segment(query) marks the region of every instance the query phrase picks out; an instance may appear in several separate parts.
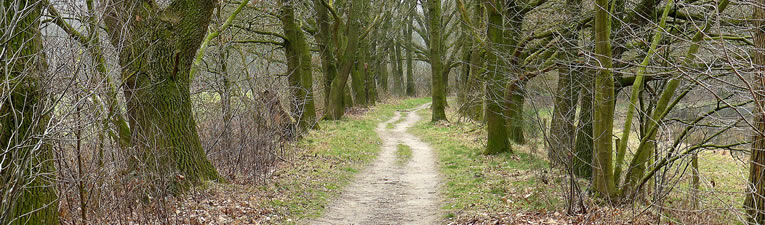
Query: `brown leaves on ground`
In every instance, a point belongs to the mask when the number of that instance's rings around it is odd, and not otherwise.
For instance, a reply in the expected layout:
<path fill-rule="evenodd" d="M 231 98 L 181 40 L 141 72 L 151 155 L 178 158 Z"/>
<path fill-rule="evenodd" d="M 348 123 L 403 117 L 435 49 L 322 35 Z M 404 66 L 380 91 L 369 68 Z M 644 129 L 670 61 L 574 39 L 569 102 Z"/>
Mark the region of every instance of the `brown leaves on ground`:
<path fill-rule="evenodd" d="M 449 224 L 483 225 L 504 224 L 530 224 L 534 225 L 583 224 L 601 224 L 605 225 L 628 224 L 633 224 L 637 225 L 644 224 L 654 224 L 658 222 L 654 218 L 644 215 L 635 217 L 627 215 L 623 209 L 606 207 L 591 208 L 587 214 L 571 215 L 567 215 L 563 212 L 542 210 L 534 211 L 523 211 L 511 212 L 513 211 L 490 213 L 480 213 L 473 215 L 465 215 L 456 217 Z"/>
<path fill-rule="evenodd" d="M 180 205 L 175 211 L 175 215 L 178 219 L 177 223 L 188 224 L 270 224 L 276 219 L 272 209 L 263 204 L 259 199 L 267 198 L 257 191 L 242 185 L 221 184 L 211 183 L 207 189 L 203 190 L 194 190 L 184 196 Z"/>

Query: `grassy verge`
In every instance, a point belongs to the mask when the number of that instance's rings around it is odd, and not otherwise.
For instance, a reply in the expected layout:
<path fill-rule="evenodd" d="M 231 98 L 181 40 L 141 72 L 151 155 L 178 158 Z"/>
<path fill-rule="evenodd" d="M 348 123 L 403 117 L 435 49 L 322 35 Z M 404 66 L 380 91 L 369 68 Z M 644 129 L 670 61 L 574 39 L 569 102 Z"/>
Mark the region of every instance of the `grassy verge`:
<path fill-rule="evenodd" d="M 740 193 L 745 181 L 742 177 L 745 168 L 729 154 L 708 152 L 702 153 L 699 160 L 701 174 L 700 207 L 697 211 L 689 210 L 688 201 L 689 195 L 688 184 L 689 172 L 680 177 L 671 177 L 672 181 L 667 187 L 672 187 L 674 191 L 661 202 L 666 208 L 658 213 L 652 200 L 655 190 L 648 191 L 647 200 L 640 200 L 633 204 L 614 207 L 598 204 L 586 194 L 589 183 L 582 178 L 577 181 L 583 193 L 584 205 L 588 209 L 586 214 L 566 215 L 567 176 L 557 169 L 550 169 L 544 157 L 546 152 L 541 138 L 527 131 L 527 145 L 512 145 L 515 152 L 488 156 L 481 154 L 486 140 L 485 126 L 470 122 L 458 122 L 454 111 L 447 109 L 447 115 L 451 122 L 430 123 L 427 119 L 419 122 L 409 131 L 432 145 L 438 157 L 440 169 L 444 179 L 442 189 L 445 217 L 452 224 L 568 224 L 592 223 L 601 224 L 649 224 L 667 222 L 682 224 L 719 224 L 738 220 L 734 217 L 739 214 L 743 195 Z M 429 118 L 430 110 L 419 111 L 424 118 Z M 675 168 L 687 168 L 682 165 Z"/>
<path fill-rule="evenodd" d="M 318 217 L 330 202 L 333 197 L 340 193 L 341 189 L 352 181 L 353 176 L 375 158 L 380 149 L 381 140 L 375 132 L 378 124 L 391 118 L 396 110 L 402 110 L 412 108 L 427 103 L 430 99 L 421 98 L 403 100 L 375 106 L 363 115 L 351 115 L 340 121 L 321 121 L 322 130 L 313 131 L 297 144 L 297 149 L 302 149 L 290 157 L 292 162 L 275 172 L 276 181 L 267 187 L 269 192 L 280 193 L 278 197 L 270 200 L 267 204 L 271 206 L 279 217 L 276 223 L 292 223 L 296 221 Z"/>
<path fill-rule="evenodd" d="M 445 202 L 444 209 L 447 213 L 445 217 L 458 223 L 467 223 L 480 215 L 492 217 L 486 213 L 499 214 L 516 209 L 522 209 L 527 211 L 552 210 L 561 204 L 556 197 L 547 197 L 548 189 L 556 187 L 542 184 L 537 178 L 542 177 L 548 167 L 546 162 L 532 154 L 518 151 L 514 154 L 507 153 L 491 156 L 481 155 L 486 132 L 479 125 L 472 123 L 444 123 L 434 124 L 426 120 L 422 120 L 409 130 L 414 134 L 432 145 L 438 157 L 440 169 L 445 181 L 442 190 Z M 419 111 L 425 119 L 430 114 L 430 110 Z M 453 118 L 453 111 L 448 111 L 449 118 Z M 482 218 L 479 220 L 490 220 L 490 218 Z"/>

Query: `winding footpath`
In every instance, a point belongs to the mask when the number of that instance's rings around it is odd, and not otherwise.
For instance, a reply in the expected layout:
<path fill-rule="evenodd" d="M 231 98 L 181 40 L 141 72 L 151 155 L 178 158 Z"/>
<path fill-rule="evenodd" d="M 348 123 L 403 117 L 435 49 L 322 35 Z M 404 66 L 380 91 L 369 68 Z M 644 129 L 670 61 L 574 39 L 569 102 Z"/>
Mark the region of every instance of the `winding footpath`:
<path fill-rule="evenodd" d="M 338 199 L 333 202 L 322 217 L 314 221 L 310 221 L 309 224 L 438 224 L 440 214 L 440 198 L 438 193 L 440 181 L 435 156 L 432 149 L 428 144 L 411 134 L 406 130 L 422 118 L 416 112 L 427 108 L 431 104 L 425 104 L 411 110 L 402 121 L 400 112 L 395 112 L 395 116 L 389 120 L 379 124 L 376 130 L 383 140 L 381 152 L 375 161 L 358 175 L 352 184 L 347 187 Z M 396 164 L 396 153 L 398 144 L 408 145 L 412 151 L 412 157 L 405 165 Z M 393 129 L 387 129 L 388 124 L 398 122 Z"/>

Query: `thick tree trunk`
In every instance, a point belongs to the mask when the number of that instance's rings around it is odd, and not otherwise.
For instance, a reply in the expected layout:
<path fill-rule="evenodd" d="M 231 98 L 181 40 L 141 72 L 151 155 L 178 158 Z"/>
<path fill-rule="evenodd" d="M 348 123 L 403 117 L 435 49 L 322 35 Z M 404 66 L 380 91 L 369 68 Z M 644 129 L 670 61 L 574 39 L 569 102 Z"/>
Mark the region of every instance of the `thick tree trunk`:
<path fill-rule="evenodd" d="M 364 53 L 357 53 L 357 63 L 354 63 L 353 67 L 351 84 L 353 89 L 351 89 L 354 101 L 355 104 L 363 107 L 367 105 L 366 86 L 365 88 L 366 77 L 365 72 L 363 66 L 364 62 L 362 61 L 360 55 Z M 363 51 L 363 47 L 359 49 Z"/>
<path fill-rule="evenodd" d="M 300 67 L 301 71 L 300 78 L 301 89 L 302 91 L 298 97 L 300 97 L 303 105 L 303 111 L 300 122 L 302 127 L 311 129 L 314 128 L 318 128 L 316 123 L 317 119 L 315 105 L 313 87 L 313 73 L 312 56 L 304 33 L 300 27 L 297 33 L 300 59 Z"/>
<path fill-rule="evenodd" d="M 189 88 L 191 81 L 189 76 L 190 68 L 196 52 L 207 30 L 215 3 L 210 0 L 197 1 L 185 0 L 175 0 L 166 9 L 142 6 L 138 7 L 135 2 L 120 2 L 109 7 L 105 21 L 109 28 L 112 44 L 120 49 L 120 64 L 125 85 L 124 91 L 128 106 L 128 114 L 131 119 L 132 142 L 137 148 L 136 154 L 139 161 L 131 163 L 133 167 L 138 166 L 145 171 L 156 171 L 158 176 L 172 177 L 173 183 L 180 184 L 175 190 L 181 190 L 188 184 L 196 184 L 203 180 L 216 180 L 220 178 L 216 170 L 207 159 L 196 129 L 196 123 L 193 116 Z"/>
<path fill-rule="evenodd" d="M 753 36 L 755 47 L 752 52 L 755 69 L 754 81 L 755 89 L 755 120 L 755 131 L 751 148 L 750 171 L 747 189 L 748 193 L 744 202 L 744 208 L 748 215 L 748 222 L 754 224 L 765 224 L 765 134 L 765 105 L 765 95 L 762 94 L 765 89 L 765 24 L 765 10 L 762 6 L 765 2 L 759 0 L 757 5 L 753 7 L 753 23 L 754 27 Z"/>
<path fill-rule="evenodd" d="M 442 120 L 446 120 L 445 108 L 446 104 L 445 86 L 443 77 L 444 75 L 444 66 L 442 60 L 443 56 L 442 52 L 441 19 L 441 0 L 428 0 L 429 24 L 429 44 L 432 79 L 432 88 L 431 92 L 432 96 L 432 121 L 434 122 Z"/>
<path fill-rule="evenodd" d="M 312 127 L 315 123 L 316 119 L 315 108 L 313 98 L 312 81 L 312 68 L 310 51 L 306 42 L 304 33 L 296 22 L 294 11 L 294 2 L 291 0 L 281 0 L 281 18 L 285 35 L 287 38 L 286 42 L 285 53 L 287 60 L 287 67 L 288 79 L 292 96 L 291 111 L 293 117 L 298 119 L 296 126 L 300 128 L 296 132 L 301 132 Z"/>
<path fill-rule="evenodd" d="M 4 97 L 0 111 L 0 141 L 2 160 L 0 164 L 0 223 L 13 225 L 30 224 L 59 224 L 58 203 L 56 192 L 54 157 L 52 148 L 45 140 L 45 131 L 51 116 L 45 110 L 49 110 L 47 97 L 43 85 L 45 81 L 43 76 L 47 71 L 46 59 L 43 50 L 43 42 L 40 26 L 42 7 L 41 2 L 26 0 L 4 0 L 2 7 L 7 12 L 16 12 L 3 15 L 0 28 L 13 32 L 4 36 L 0 40 L 4 45 L 0 61 L 4 65 L 0 70 Z"/>
<path fill-rule="evenodd" d="M 597 57 L 599 67 L 595 79 L 595 96 L 593 104 L 594 124 L 593 131 L 594 147 L 593 170 L 593 188 L 599 197 L 607 199 L 614 197 L 616 193 L 615 184 L 613 180 L 613 162 L 612 158 L 613 150 L 612 138 L 613 134 L 614 104 L 615 100 L 614 93 L 614 79 L 611 71 L 612 67 L 610 33 L 610 20 L 608 0 L 596 0 L 594 28 L 595 34 L 595 53 Z"/>
<path fill-rule="evenodd" d="M 340 61 L 341 65 L 341 69 L 338 74 L 332 82 L 331 86 L 328 113 L 327 119 L 336 120 L 341 119 L 345 111 L 343 101 L 346 85 L 354 63 L 354 55 L 357 50 L 360 26 L 359 15 L 364 13 L 362 10 L 366 8 L 363 4 L 367 1 L 355 0 L 350 2 L 351 6 L 350 11 L 348 11 L 349 18 L 347 38 L 347 45 Z"/>
<path fill-rule="evenodd" d="M 487 60 L 489 77 L 487 80 L 486 97 L 486 115 L 488 136 L 487 139 L 487 147 L 484 154 L 493 154 L 511 151 L 509 142 L 507 136 L 506 120 L 503 114 L 502 105 L 504 102 L 504 73 L 502 60 L 498 55 L 498 51 L 504 43 L 503 32 L 502 28 L 504 23 L 503 18 L 497 8 L 500 5 L 504 5 L 505 0 L 487 1 L 485 7 L 488 12 L 488 25 L 487 32 L 489 47 Z"/>

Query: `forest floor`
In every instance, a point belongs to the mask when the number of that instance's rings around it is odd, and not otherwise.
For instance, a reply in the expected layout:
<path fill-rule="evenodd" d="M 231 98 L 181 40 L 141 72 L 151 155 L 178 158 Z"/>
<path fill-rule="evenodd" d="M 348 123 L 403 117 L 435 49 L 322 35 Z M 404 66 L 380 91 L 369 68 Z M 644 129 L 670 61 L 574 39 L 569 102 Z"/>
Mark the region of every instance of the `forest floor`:
<path fill-rule="evenodd" d="M 342 195 L 334 201 L 324 215 L 309 224 L 437 224 L 441 216 L 439 204 L 440 200 L 438 189 L 440 178 L 436 164 L 437 159 L 430 146 L 406 131 L 422 118 L 417 112 L 431 105 L 424 104 L 404 114 L 398 110 L 392 118 L 378 125 L 376 131 L 382 139 L 382 150 L 375 161 L 358 175 L 356 180 L 344 190 Z M 394 125 L 391 130 L 389 124 Z M 407 150 L 409 153 L 400 153 Z"/>
<path fill-rule="evenodd" d="M 684 210 L 688 204 L 681 196 L 670 196 L 661 211 L 655 211 L 649 202 L 641 201 L 631 206 L 609 207 L 587 197 L 587 182 L 583 178 L 576 181 L 585 210 L 569 215 L 566 211 L 570 180 L 563 172 L 549 168 L 545 155 L 543 134 L 528 126 L 527 143 L 523 145 L 513 144 L 514 152 L 488 156 L 482 154 L 486 136 L 484 125 L 460 118 L 453 107 L 446 108 L 449 121 L 434 123 L 430 121 L 429 98 L 392 99 L 367 109 L 353 109 L 342 121 L 320 121 L 321 130 L 312 131 L 294 146 L 288 155 L 264 180 L 263 184 L 211 183 L 188 194 L 171 210 L 178 223 L 189 224 L 649 224 L 666 223 L 689 224 L 727 224 L 741 211 L 735 205 L 726 209 L 710 204 L 703 210 Z M 702 174 L 716 175 L 720 168 L 702 168 Z M 717 156 L 717 165 L 726 164 L 728 156 Z M 715 190 L 702 192 L 704 196 L 714 196 Z M 721 184 L 724 177 L 714 177 Z"/>
<path fill-rule="evenodd" d="M 411 124 L 417 122 L 416 114 L 404 112 L 430 102 L 428 98 L 391 99 L 366 109 L 351 109 L 341 121 L 320 121 L 320 130 L 311 131 L 290 149 L 288 153 L 273 171 L 256 184 L 235 182 L 228 183 L 212 183 L 192 190 L 168 208 L 170 219 L 169 223 L 186 224 L 311 224 L 324 213 L 329 211 L 330 207 L 352 189 L 345 189 L 359 178 L 366 176 L 365 168 L 372 167 L 385 155 L 390 153 L 390 145 L 401 150 L 394 149 L 395 163 L 405 168 L 404 163 L 413 164 L 424 156 L 412 150 L 416 148 L 396 143 L 406 142 L 416 146 L 410 136 L 400 136 L 401 132 L 378 132 L 383 128 L 388 131 L 405 129 L 404 123 Z M 428 205 L 430 216 L 419 216 L 430 220 L 442 218 L 438 205 L 433 206 L 433 197 L 419 202 Z M 433 161 L 430 165 L 431 173 L 436 170 Z M 415 176 L 400 179 L 422 179 Z M 433 192 L 421 196 L 434 196 Z M 401 216 L 411 216 L 416 214 L 405 214 Z M 391 222 L 397 218 L 389 217 Z M 417 198 L 422 194 L 416 192 Z M 434 161 L 434 156 L 428 156 Z"/>

